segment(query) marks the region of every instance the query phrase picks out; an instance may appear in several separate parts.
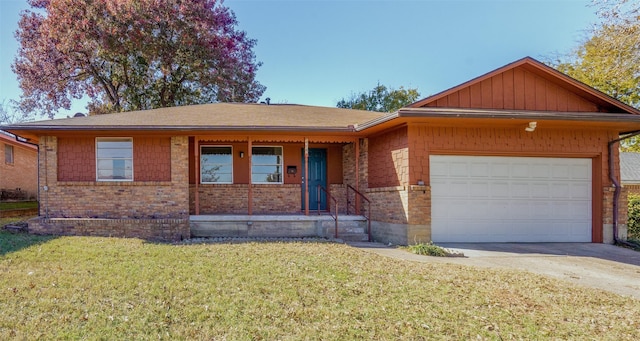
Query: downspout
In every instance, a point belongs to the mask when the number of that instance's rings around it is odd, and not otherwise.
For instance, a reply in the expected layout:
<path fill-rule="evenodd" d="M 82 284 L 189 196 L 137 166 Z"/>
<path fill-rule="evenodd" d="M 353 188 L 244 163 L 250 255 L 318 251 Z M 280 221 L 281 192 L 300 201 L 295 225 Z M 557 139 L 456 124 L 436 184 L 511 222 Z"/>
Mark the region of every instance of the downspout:
<path fill-rule="evenodd" d="M 627 132 L 621 134 L 619 138 L 608 142 L 608 158 L 609 178 L 614 186 L 613 211 L 613 238 L 615 244 L 621 244 L 633 246 L 625 241 L 623 241 L 618 239 L 618 212 L 619 200 L 621 189 L 621 185 L 618 179 L 614 175 L 614 169 L 613 154 L 614 152 L 613 145 L 625 139 L 639 135 L 640 135 L 640 130 L 635 131 Z"/>

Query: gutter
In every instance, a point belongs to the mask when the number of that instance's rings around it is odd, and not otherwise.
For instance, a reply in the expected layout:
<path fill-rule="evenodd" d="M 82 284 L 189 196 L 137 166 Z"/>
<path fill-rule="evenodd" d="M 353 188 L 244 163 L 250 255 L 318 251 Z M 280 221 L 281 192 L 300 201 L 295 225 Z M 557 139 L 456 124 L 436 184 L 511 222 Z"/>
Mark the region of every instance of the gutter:
<path fill-rule="evenodd" d="M 355 132 L 354 126 L 340 127 L 297 126 L 180 126 L 158 125 L 141 126 L 129 125 L 93 125 L 89 126 L 85 125 L 12 125 L 3 127 L 7 130 L 36 130 L 69 131 L 117 130 L 132 131 L 200 131 L 204 130 L 211 131 L 246 131 L 285 132 L 323 132 L 334 133 Z"/>
<path fill-rule="evenodd" d="M 614 167 L 613 160 L 612 156 L 614 152 L 613 146 L 622 140 L 635 136 L 640 135 L 640 129 L 635 131 L 627 132 L 622 133 L 620 137 L 616 139 L 612 140 L 608 142 L 608 158 L 609 174 L 609 178 L 612 182 L 614 186 L 613 211 L 613 234 L 614 244 L 621 244 L 627 246 L 634 247 L 636 246 L 625 241 L 618 239 L 618 214 L 619 200 L 621 189 L 621 185 L 618 179 L 615 178 L 614 173 Z"/>
<path fill-rule="evenodd" d="M 12 136 L 13 134 L 15 140 L 18 142 L 35 146 L 38 150 L 39 152 L 39 145 L 31 142 L 29 142 L 29 139 L 22 137 L 12 133 Z M 22 139 L 24 140 L 20 140 L 20 138 Z"/>
<path fill-rule="evenodd" d="M 362 131 L 366 129 L 383 123 L 392 120 L 401 116 L 400 111 L 396 111 L 396 112 L 389 113 L 370 121 L 355 126 L 357 132 L 358 131 Z"/>
<path fill-rule="evenodd" d="M 403 108 L 398 111 L 398 117 L 437 118 L 467 118 L 522 119 L 540 119 L 551 120 L 574 121 L 618 122 L 640 122 L 640 115 L 631 115 L 623 113 L 561 112 L 528 111 L 512 110 L 469 109 L 456 109 L 433 107 L 427 108 Z"/>

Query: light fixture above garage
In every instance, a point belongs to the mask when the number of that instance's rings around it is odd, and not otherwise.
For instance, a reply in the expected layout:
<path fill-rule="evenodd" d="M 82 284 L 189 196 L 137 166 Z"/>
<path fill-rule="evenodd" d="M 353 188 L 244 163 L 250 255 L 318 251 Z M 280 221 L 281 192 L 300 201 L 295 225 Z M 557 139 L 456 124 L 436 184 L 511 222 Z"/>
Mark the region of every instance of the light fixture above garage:
<path fill-rule="evenodd" d="M 528 126 L 525 129 L 525 131 L 530 132 L 536 131 L 535 130 L 537 126 L 537 122 L 529 122 Z"/>

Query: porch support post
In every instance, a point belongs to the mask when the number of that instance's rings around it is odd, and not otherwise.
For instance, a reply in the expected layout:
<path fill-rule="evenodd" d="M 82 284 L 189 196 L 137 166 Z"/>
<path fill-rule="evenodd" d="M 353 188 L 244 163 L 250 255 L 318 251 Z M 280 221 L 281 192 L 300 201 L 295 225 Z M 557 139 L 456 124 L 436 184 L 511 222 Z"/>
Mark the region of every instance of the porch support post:
<path fill-rule="evenodd" d="M 248 151 L 247 149 L 249 173 L 248 196 L 248 215 L 252 215 L 252 201 L 253 203 L 252 196 L 253 192 L 252 187 L 252 141 L 251 137 L 248 137 L 247 139 Z"/>
<path fill-rule="evenodd" d="M 358 138 L 354 140 L 355 148 L 355 187 L 357 191 L 360 191 L 359 185 L 360 181 L 359 172 L 359 164 L 360 146 L 359 148 L 360 143 L 360 139 Z M 356 195 L 355 198 L 355 208 L 356 214 L 361 214 L 360 207 L 360 196 Z"/>
<path fill-rule="evenodd" d="M 194 135 L 194 154 L 195 182 L 195 191 L 194 195 L 195 215 L 199 215 L 200 213 L 199 193 L 200 173 L 200 158 L 199 137 Z"/>
<path fill-rule="evenodd" d="M 304 156 L 304 166 L 305 172 L 304 176 L 305 196 L 305 215 L 309 216 L 309 190 L 308 177 L 309 171 L 308 167 L 309 145 L 309 141 L 307 137 L 305 137 Z"/>

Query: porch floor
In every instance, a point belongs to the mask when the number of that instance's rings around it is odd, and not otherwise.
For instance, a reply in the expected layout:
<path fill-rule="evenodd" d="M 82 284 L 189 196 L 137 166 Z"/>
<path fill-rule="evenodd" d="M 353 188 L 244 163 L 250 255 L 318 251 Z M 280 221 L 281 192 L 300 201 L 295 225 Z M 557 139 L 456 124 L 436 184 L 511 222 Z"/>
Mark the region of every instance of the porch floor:
<path fill-rule="evenodd" d="M 197 215 L 191 215 L 189 220 L 193 222 L 204 221 L 260 221 L 264 222 L 275 221 L 331 221 L 335 219 L 328 213 L 324 212 L 320 214 L 314 213 L 308 215 L 300 214 L 284 214 L 262 215 L 232 214 Z M 338 214 L 338 220 L 353 221 L 358 221 L 365 220 L 365 217 L 361 215 L 352 215 Z"/>

